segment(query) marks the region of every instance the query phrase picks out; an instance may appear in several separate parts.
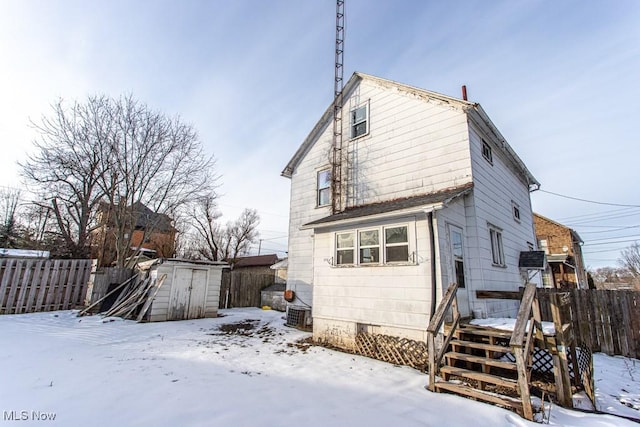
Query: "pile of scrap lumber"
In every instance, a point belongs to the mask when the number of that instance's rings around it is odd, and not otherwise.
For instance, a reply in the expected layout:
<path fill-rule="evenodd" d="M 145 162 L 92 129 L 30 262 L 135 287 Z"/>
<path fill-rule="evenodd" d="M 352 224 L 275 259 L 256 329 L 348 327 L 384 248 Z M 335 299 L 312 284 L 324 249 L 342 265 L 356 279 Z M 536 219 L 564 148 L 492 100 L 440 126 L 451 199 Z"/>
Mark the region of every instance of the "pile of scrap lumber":
<path fill-rule="evenodd" d="M 126 319 L 136 320 L 138 322 L 143 320 L 160 288 L 167 277 L 166 273 L 154 280 L 150 276 L 141 280 L 136 280 L 139 276 L 136 274 L 116 287 L 104 296 L 83 310 L 77 315 L 81 316 L 86 315 L 91 309 L 101 303 L 109 297 L 119 291 L 119 293 L 113 304 L 105 311 L 100 314 L 106 317 L 120 317 Z"/>

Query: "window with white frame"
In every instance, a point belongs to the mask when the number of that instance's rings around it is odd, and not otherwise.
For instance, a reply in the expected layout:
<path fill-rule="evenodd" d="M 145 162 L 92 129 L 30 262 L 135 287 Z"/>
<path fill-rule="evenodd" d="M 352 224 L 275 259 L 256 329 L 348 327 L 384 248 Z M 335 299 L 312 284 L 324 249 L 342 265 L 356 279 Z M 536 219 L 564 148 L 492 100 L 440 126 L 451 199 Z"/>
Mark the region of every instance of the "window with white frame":
<path fill-rule="evenodd" d="M 359 260 L 360 264 L 365 264 L 380 263 L 380 248 L 379 229 L 374 229 L 372 230 L 359 231 Z"/>
<path fill-rule="evenodd" d="M 355 244 L 354 233 L 351 232 L 347 233 L 340 233 L 336 235 L 336 265 L 347 265 L 354 264 L 354 258 Z"/>
<path fill-rule="evenodd" d="M 330 169 L 326 169 L 318 172 L 317 175 L 317 206 L 325 206 L 331 204 L 331 173 Z"/>
<path fill-rule="evenodd" d="M 385 228 L 385 262 L 389 263 L 398 262 L 407 262 L 409 258 L 408 231 L 408 226 L 399 226 L 397 227 L 391 227 Z"/>
<path fill-rule="evenodd" d="M 503 245 L 502 235 L 502 231 L 498 228 L 493 226 L 489 226 L 490 239 L 491 243 L 492 261 L 493 265 L 500 266 L 504 266 L 505 264 Z"/>
<path fill-rule="evenodd" d="M 350 115 L 351 135 L 351 139 L 364 135 L 368 133 L 368 105 L 366 104 L 352 110 Z"/>
<path fill-rule="evenodd" d="M 493 164 L 492 155 L 492 150 L 491 148 L 486 141 L 482 140 L 482 154 L 485 159 L 491 164 Z"/>
<path fill-rule="evenodd" d="M 360 265 L 364 266 L 388 264 L 400 264 L 410 262 L 408 225 L 394 225 L 394 226 L 370 228 L 336 233 L 335 238 L 335 265 Z"/>
<path fill-rule="evenodd" d="M 516 222 L 520 222 L 521 218 L 520 217 L 520 211 L 519 206 L 516 202 L 512 201 L 512 213 L 513 217 Z"/>

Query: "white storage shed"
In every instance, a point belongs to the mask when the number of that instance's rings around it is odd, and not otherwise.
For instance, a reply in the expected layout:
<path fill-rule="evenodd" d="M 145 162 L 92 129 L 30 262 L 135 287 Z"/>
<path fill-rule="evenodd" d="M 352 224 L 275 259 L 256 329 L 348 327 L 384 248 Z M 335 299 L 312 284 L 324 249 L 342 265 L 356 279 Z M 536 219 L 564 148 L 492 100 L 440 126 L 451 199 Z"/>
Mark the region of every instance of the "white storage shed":
<path fill-rule="evenodd" d="M 159 259 L 139 264 L 139 268 L 143 270 L 148 269 L 151 280 L 156 280 L 166 274 L 166 278 L 157 292 L 150 308 L 147 320 L 152 322 L 159 321 L 195 319 L 217 317 L 223 269 L 230 267 L 227 263 L 176 259 Z"/>

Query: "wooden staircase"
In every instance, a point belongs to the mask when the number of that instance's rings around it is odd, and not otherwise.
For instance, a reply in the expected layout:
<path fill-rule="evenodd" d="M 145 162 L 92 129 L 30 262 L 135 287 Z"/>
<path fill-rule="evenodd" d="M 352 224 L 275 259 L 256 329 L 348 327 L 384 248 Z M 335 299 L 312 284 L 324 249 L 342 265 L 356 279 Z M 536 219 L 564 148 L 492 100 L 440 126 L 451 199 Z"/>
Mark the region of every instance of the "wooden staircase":
<path fill-rule="evenodd" d="M 454 283 L 449 287 L 431 320 L 427 330 L 429 353 L 429 390 L 437 392 L 448 392 L 486 402 L 503 406 L 516 412 L 528 420 L 533 420 L 533 412 L 529 391 L 534 339 L 534 333 L 538 338 L 542 338 L 540 314 L 536 296 L 535 285 L 530 284 L 525 287 L 513 332 L 472 325 L 461 325 L 461 317 L 457 307 L 457 285 Z M 442 333 L 445 314 L 450 310 L 453 318 L 450 325 Z M 436 347 L 436 337 L 442 338 L 442 344 Z M 502 357 L 508 353 L 513 356 L 507 359 Z M 529 321 L 533 327 L 528 328 Z"/>
<path fill-rule="evenodd" d="M 441 380 L 434 383 L 436 392 L 448 392 L 499 405 L 512 409 L 521 414 L 523 413 L 523 404 L 519 394 L 517 367 L 515 362 L 501 360 L 502 356 L 510 351 L 509 342 L 511 338 L 511 332 L 470 325 L 466 325 L 458 328 L 454 333 L 455 338 L 450 341 L 450 351 L 444 352 L 444 364 L 439 370 Z"/>

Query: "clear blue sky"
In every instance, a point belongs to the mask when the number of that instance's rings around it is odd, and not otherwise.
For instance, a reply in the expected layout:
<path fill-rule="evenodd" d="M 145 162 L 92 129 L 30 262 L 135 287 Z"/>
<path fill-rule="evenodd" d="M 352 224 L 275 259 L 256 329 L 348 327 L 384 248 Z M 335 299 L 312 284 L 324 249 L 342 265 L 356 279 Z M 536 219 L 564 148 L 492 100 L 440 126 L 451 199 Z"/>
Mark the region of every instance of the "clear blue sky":
<path fill-rule="evenodd" d="M 27 123 L 49 112 L 49 104 L 57 98 L 82 99 L 90 94 L 104 93 L 115 96 L 128 92 L 150 105 L 194 124 L 207 150 L 217 157 L 218 170 L 223 176 L 221 207 L 228 218 L 235 217 L 243 207 L 257 208 L 262 216 L 262 249 L 286 250 L 289 181 L 278 175 L 332 99 L 335 4 L 332 0 L 136 1 L 108 1 L 0 0 L 0 186 L 19 186 L 16 161 L 23 159 L 35 135 Z M 546 190 L 577 198 L 628 205 L 639 205 L 640 143 L 637 132 L 640 64 L 640 2 L 635 0 L 607 2 L 587 1 L 500 1 L 346 0 L 346 32 L 345 77 L 356 70 L 458 97 L 462 83 L 467 85 L 470 100 L 479 102 Z M 532 195 L 534 210 L 574 227 L 585 240 L 586 263 L 592 267 L 615 264 L 619 249 L 640 238 L 640 209 L 598 205 L 537 192 Z"/>

